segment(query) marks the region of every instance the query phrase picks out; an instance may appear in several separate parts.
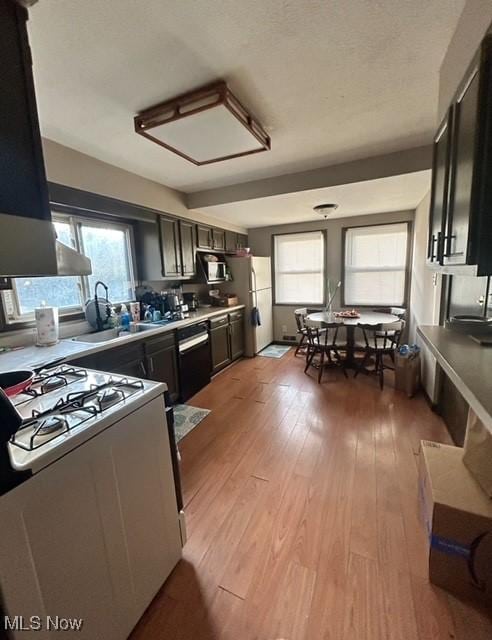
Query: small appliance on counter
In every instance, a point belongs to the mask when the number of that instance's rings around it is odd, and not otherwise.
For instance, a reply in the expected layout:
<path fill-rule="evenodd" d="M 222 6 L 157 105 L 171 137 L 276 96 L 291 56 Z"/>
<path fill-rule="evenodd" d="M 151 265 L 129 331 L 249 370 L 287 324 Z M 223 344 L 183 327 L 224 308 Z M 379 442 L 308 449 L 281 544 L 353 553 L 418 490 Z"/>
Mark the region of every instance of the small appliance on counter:
<path fill-rule="evenodd" d="M 239 304 L 239 300 L 237 295 L 233 293 L 220 293 L 217 295 L 211 296 L 210 298 L 212 302 L 212 306 L 227 307 L 234 306 Z"/>
<path fill-rule="evenodd" d="M 193 312 L 197 310 L 199 305 L 198 295 L 194 292 L 187 292 L 183 293 L 183 302 L 187 305 L 189 312 Z"/>

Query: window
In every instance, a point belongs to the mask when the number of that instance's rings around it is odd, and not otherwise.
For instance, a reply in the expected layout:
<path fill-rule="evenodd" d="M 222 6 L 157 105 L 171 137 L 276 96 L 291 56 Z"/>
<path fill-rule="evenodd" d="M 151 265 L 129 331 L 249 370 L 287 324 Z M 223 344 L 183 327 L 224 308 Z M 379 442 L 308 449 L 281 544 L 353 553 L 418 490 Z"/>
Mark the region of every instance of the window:
<path fill-rule="evenodd" d="M 280 304 L 322 304 L 324 299 L 324 236 L 322 231 L 280 235 L 274 236 L 275 303 Z"/>
<path fill-rule="evenodd" d="M 79 276 L 17 278 L 13 280 L 13 290 L 4 292 L 3 301 L 8 322 L 33 319 L 34 309 L 44 304 L 57 306 L 62 314 L 80 312 L 85 301 L 93 296 L 95 282 L 100 279 L 108 285 L 111 302 L 116 303 L 131 300 L 134 296 L 134 281 L 131 248 L 131 226 L 123 224 L 95 221 L 54 213 L 53 220 L 58 239 L 62 242 L 79 250 L 91 259 L 93 272 L 91 276 L 77 277 Z"/>
<path fill-rule="evenodd" d="M 397 223 L 372 226 L 347 228 L 345 232 L 344 296 L 344 305 L 349 306 L 379 305 L 396 306 L 403 306 L 405 301 L 407 266 L 408 223 Z"/>

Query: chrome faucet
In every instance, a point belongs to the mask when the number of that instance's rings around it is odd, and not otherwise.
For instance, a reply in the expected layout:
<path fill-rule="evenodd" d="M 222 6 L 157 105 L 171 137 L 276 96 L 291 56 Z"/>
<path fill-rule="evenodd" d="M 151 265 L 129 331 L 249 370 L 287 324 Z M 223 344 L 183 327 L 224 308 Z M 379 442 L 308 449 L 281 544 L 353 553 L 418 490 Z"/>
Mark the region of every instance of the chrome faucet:
<path fill-rule="evenodd" d="M 96 281 L 94 291 L 94 295 L 96 318 L 97 331 L 102 331 L 104 328 L 104 323 L 100 312 L 97 292 L 100 285 L 104 288 L 106 301 L 110 300 L 109 299 L 108 292 L 109 292 L 108 287 L 101 281 Z M 106 320 L 110 317 L 111 313 L 111 309 L 109 303 L 108 301 L 106 306 Z"/>

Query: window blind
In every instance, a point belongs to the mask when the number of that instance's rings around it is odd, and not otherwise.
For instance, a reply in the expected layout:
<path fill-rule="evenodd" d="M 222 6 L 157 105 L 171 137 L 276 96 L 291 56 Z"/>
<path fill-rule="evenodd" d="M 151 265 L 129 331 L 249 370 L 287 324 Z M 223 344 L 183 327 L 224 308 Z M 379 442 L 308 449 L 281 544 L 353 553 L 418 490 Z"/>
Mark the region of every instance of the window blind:
<path fill-rule="evenodd" d="M 280 304 L 322 304 L 324 288 L 324 244 L 323 231 L 309 232 L 274 236 L 275 301 Z"/>
<path fill-rule="evenodd" d="M 345 236 L 344 302 L 346 306 L 369 305 L 402 306 L 405 300 L 407 264 L 408 223 L 398 223 L 373 226 L 347 228 Z"/>

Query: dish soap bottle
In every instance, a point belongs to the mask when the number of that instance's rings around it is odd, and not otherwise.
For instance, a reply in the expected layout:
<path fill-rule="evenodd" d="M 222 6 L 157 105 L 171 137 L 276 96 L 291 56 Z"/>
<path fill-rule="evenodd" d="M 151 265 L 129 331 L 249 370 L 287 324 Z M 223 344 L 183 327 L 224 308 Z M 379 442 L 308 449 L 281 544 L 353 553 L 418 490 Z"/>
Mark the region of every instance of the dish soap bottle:
<path fill-rule="evenodd" d="M 120 318 L 120 322 L 121 330 L 124 331 L 129 332 L 130 330 L 131 316 L 125 304 L 121 304 Z"/>

